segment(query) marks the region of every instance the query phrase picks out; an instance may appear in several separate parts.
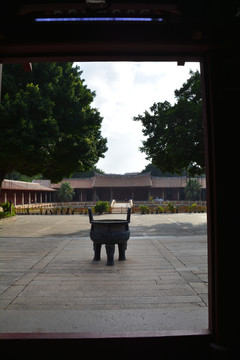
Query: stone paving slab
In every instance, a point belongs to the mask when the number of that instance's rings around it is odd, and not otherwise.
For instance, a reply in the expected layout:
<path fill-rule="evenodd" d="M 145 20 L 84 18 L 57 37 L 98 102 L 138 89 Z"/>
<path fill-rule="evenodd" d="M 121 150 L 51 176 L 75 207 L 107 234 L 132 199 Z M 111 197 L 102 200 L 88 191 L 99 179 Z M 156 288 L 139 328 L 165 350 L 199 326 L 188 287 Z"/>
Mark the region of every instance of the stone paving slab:
<path fill-rule="evenodd" d="M 82 332 L 89 331 L 113 332 L 136 331 L 185 330 L 203 329 L 208 327 L 207 249 L 206 226 L 206 214 L 185 214 L 147 215 L 133 214 L 131 218 L 130 228 L 131 234 L 126 255 L 128 259 L 124 262 L 117 262 L 117 247 L 114 267 L 106 266 L 106 252 L 102 246 L 102 261 L 92 262 L 93 254 L 92 243 L 89 237 L 90 224 L 87 215 L 42 216 L 18 216 L 13 220 L 0 222 L 0 332 L 55 331 L 59 332 L 72 331 Z M 112 214 L 99 217 L 126 218 L 125 214 Z"/>
<path fill-rule="evenodd" d="M 65 332 L 80 332 L 87 333 L 91 332 L 100 333 L 117 333 L 143 331 L 148 333 L 149 329 L 160 330 L 172 330 L 173 327 L 179 330 L 185 330 L 189 327 L 193 330 L 197 330 L 204 327 L 207 321 L 207 314 L 205 308 L 197 308 L 188 306 L 177 308 L 152 309 L 148 310 L 147 309 L 121 310 L 117 309 L 99 310 L 92 310 L 88 311 L 84 310 L 58 310 L 54 311 L 46 310 L 35 311 L 31 310 L 25 311 L 16 311 L 6 310 L 1 315 L 1 322 L 2 326 L 8 329 L 12 332 L 40 332 L 44 333 L 51 332 L 57 333 L 61 331 L 63 324 Z"/>

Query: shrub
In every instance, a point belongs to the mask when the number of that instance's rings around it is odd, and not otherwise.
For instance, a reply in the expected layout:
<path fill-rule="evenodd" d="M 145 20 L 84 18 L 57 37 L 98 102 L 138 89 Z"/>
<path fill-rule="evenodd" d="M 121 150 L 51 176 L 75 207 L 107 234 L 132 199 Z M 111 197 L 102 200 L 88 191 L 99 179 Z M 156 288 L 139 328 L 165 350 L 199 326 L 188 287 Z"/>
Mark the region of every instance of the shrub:
<path fill-rule="evenodd" d="M 158 213 L 163 213 L 164 212 L 164 208 L 162 206 L 158 206 Z"/>
<path fill-rule="evenodd" d="M 169 201 L 168 206 L 169 211 L 173 213 L 175 208 L 175 205 L 170 202 Z"/>
<path fill-rule="evenodd" d="M 149 212 L 149 208 L 145 205 L 140 205 L 139 208 L 140 209 L 142 214 L 148 213 Z"/>
<path fill-rule="evenodd" d="M 191 213 L 192 212 L 196 212 L 197 210 L 197 204 L 195 203 L 190 206 L 189 207 L 189 212 Z"/>
<path fill-rule="evenodd" d="M 1 208 L 2 207 L 4 212 L 10 212 L 10 203 L 8 201 L 5 203 L 1 204 Z"/>
<path fill-rule="evenodd" d="M 192 203 L 192 208 L 193 212 L 196 212 L 197 210 L 197 204 L 195 202 L 193 205 Z"/>
<path fill-rule="evenodd" d="M 15 214 L 15 210 L 13 204 L 12 207 L 12 213 L 10 212 L 11 210 L 11 206 L 9 202 L 8 201 L 5 203 L 0 204 L 1 208 L 2 206 L 3 212 L 1 214 L 0 218 L 8 217 L 10 216 L 14 216 Z"/>
<path fill-rule="evenodd" d="M 95 212 L 95 213 L 102 214 L 104 212 L 108 212 L 109 208 L 109 205 L 107 201 L 98 201 L 96 205 L 94 206 Z"/>

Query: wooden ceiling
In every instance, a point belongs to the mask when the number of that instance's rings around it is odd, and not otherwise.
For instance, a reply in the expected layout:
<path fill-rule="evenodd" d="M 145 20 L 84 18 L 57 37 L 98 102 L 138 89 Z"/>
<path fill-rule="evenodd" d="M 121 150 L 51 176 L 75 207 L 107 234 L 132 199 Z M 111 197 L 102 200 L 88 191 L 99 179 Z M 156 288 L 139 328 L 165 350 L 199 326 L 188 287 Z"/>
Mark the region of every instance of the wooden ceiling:
<path fill-rule="evenodd" d="M 176 59 L 183 64 L 185 60 L 196 60 L 205 53 L 217 48 L 227 52 L 229 47 L 238 49 L 240 41 L 240 1 L 227 1 L 203 0 L 170 0 L 131 1 L 85 0 L 72 2 L 39 0 L 39 5 L 30 1 L 20 0 L 16 7 L 16 1 L 8 0 L 1 6 L 0 17 L 0 62 L 4 63 L 9 62 L 59 61 L 134 60 L 151 60 L 155 59 L 168 60 Z M 52 19 L 52 21 L 35 21 L 37 19 Z"/>

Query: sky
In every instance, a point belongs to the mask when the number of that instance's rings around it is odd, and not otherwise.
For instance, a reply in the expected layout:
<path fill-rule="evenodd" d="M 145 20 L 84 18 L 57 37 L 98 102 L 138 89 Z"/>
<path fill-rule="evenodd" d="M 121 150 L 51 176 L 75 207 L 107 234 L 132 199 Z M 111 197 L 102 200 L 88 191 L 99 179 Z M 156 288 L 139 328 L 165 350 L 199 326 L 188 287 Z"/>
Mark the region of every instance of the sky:
<path fill-rule="evenodd" d="M 190 70 L 200 70 L 199 62 L 185 63 L 185 66 L 178 66 L 176 62 L 78 62 L 77 64 L 83 72 L 81 76 L 88 88 L 97 93 L 91 107 L 97 108 L 103 118 L 102 127 L 102 136 L 107 138 L 107 142 L 108 150 L 105 154 L 105 158 L 101 158 L 96 165 L 98 169 L 102 169 L 105 173 L 122 174 L 136 172 L 141 172 L 150 161 L 145 159 L 146 155 L 139 150 L 144 138 L 142 132 L 142 125 L 140 121 L 133 121 L 133 116 L 143 115 L 145 110 L 149 111 L 154 102 L 160 102 L 169 101 L 172 105 L 175 103 L 174 90 L 179 89 L 182 85 L 190 76 L 189 74 Z"/>

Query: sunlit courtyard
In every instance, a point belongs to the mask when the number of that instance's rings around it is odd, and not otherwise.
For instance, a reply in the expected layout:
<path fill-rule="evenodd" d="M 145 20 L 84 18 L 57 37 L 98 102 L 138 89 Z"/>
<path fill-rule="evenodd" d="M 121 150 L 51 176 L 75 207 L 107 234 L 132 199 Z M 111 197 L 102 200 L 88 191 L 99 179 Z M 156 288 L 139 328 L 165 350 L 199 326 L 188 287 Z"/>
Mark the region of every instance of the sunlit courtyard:
<path fill-rule="evenodd" d="M 19 216 L 0 222 L 1 285 L 0 306 L 0 332 L 90 332 L 99 333 L 146 332 L 172 330 L 196 330 L 208 328 L 207 224 L 205 213 L 193 214 L 131 214 L 130 236 L 126 253 L 126 261 L 118 262 L 118 249 L 115 250 L 115 266 L 106 266 L 106 252 L 103 245 L 101 253 L 101 261 L 93 262 L 93 244 L 89 237 L 90 225 L 88 215 L 65 215 Z M 125 218 L 126 214 L 112 214 L 99 217 Z"/>

